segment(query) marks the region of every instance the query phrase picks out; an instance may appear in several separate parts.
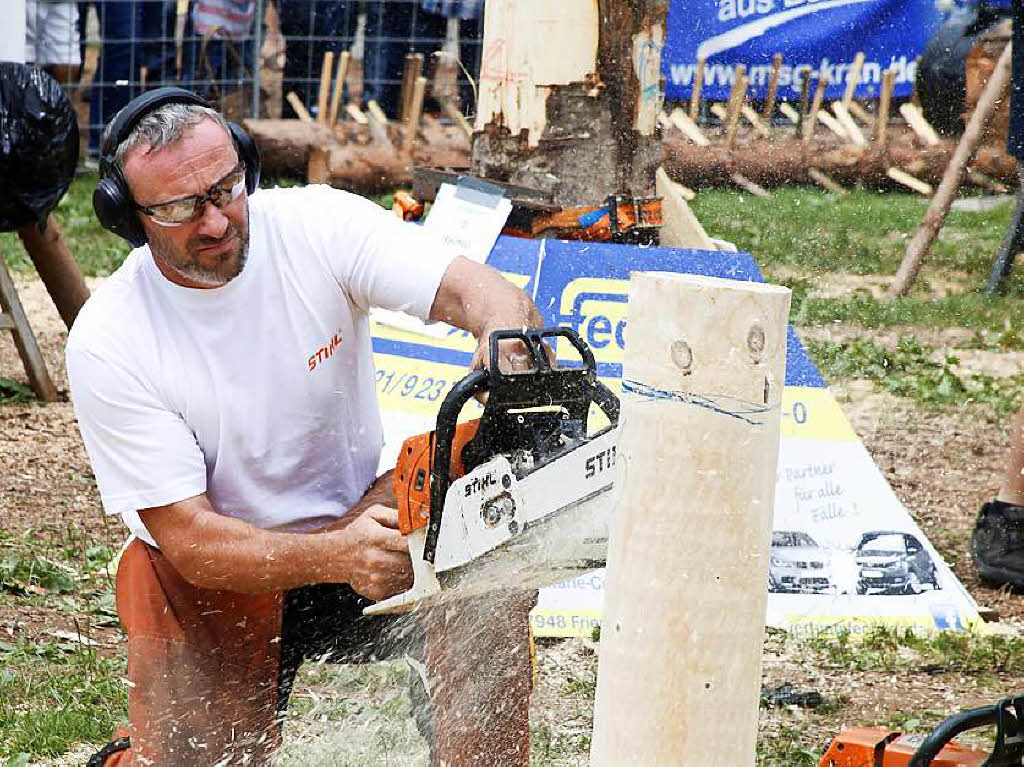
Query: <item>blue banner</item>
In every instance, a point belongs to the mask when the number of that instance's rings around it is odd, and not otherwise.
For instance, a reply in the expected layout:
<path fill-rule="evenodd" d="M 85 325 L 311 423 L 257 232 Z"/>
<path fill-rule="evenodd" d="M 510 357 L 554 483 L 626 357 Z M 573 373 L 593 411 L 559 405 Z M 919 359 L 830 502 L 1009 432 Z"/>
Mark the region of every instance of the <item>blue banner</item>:
<path fill-rule="evenodd" d="M 878 96 L 884 70 L 894 70 L 894 97 L 910 96 L 917 60 L 928 40 L 946 17 L 935 8 L 934 0 L 677 0 L 670 5 L 662 64 L 667 99 L 687 99 L 691 95 L 699 57 L 706 59 L 702 91 L 705 99 L 720 100 L 727 98 L 734 82 L 736 64 L 746 65 L 751 99 L 765 97 L 775 53 L 783 54 L 778 85 L 779 99 L 798 100 L 804 79 L 810 75 L 812 92 L 818 75 L 827 77 L 830 84 L 825 95 L 829 99 L 842 97 L 855 55 L 863 51 L 865 59 L 855 96 L 862 97 Z"/>

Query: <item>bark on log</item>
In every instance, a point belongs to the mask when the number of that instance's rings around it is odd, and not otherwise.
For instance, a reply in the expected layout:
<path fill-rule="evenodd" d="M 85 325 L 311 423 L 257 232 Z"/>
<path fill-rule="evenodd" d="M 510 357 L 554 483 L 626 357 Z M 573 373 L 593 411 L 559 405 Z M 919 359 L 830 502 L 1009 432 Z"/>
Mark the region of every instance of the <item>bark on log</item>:
<path fill-rule="evenodd" d="M 886 145 L 853 146 L 824 135 L 809 143 L 776 136 L 772 141 L 749 137 L 730 151 L 721 146 L 697 147 L 679 134 L 664 137 L 665 167 L 672 179 L 687 186 L 729 186 L 731 176 L 737 172 L 766 188 L 791 183 L 814 183 L 808 172 L 815 167 L 843 185 L 859 183 L 876 188 L 894 188 L 898 187 L 886 174 L 889 167 L 898 167 L 924 181 L 938 185 L 957 145 L 945 139 L 936 146 L 926 147 L 908 130 L 891 130 Z M 993 179 L 1017 186 L 1016 160 L 999 147 L 983 147 L 976 152 L 970 168 Z"/>
<path fill-rule="evenodd" d="M 264 172 L 305 176 L 312 147 L 321 146 L 329 151 L 330 184 L 368 194 L 391 191 L 396 187 L 411 184 L 413 165 L 448 167 L 467 167 L 469 163 L 469 144 L 459 127 L 424 121 L 421 125 L 421 138 L 416 144 L 411 160 L 389 147 L 373 142 L 368 126 L 360 126 L 347 122 L 336 125 L 333 132 L 324 126 L 292 120 L 261 120 L 245 120 L 244 126 L 259 148 Z M 389 124 L 387 128 L 392 142 L 401 141 L 397 126 Z"/>

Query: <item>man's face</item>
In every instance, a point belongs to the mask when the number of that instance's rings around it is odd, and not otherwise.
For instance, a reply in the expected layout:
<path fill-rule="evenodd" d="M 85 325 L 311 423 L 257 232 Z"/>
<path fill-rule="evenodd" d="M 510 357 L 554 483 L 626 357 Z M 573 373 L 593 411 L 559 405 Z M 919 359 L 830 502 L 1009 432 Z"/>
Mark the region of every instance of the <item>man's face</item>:
<path fill-rule="evenodd" d="M 248 244 L 248 212 L 247 197 L 244 193 L 221 209 L 206 201 L 198 218 L 173 226 L 163 226 L 146 213 L 138 212 L 157 266 L 167 279 L 177 284 L 194 288 L 221 287 L 242 272 L 246 259 Z M 239 160 L 231 136 L 213 120 L 204 120 L 184 133 L 180 140 L 152 152 L 145 146 L 129 152 L 124 161 L 124 175 L 137 205 L 148 207 L 191 195 L 203 195 L 237 166 Z"/>

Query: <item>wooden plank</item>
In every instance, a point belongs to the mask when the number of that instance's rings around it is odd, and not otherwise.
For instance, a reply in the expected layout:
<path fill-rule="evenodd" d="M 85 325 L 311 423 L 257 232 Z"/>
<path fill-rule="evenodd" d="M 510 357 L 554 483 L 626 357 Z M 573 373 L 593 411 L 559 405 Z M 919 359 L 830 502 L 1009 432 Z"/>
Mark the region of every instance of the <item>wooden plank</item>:
<path fill-rule="evenodd" d="M 407 153 L 412 152 L 419 126 L 427 81 L 425 77 L 421 76 L 415 81 L 408 117 L 405 124 L 405 132 L 402 144 L 402 152 Z"/>
<path fill-rule="evenodd" d="M 694 82 L 689 105 L 689 116 L 692 121 L 697 121 L 699 114 L 703 84 L 706 60 L 703 56 L 697 59 Z"/>
<path fill-rule="evenodd" d="M 835 101 L 832 105 L 833 111 L 840 124 L 847 134 L 849 140 L 856 145 L 864 145 L 867 143 L 860 129 L 849 113 L 844 104 L 840 101 Z"/>
<path fill-rule="evenodd" d="M 677 107 L 672 112 L 669 117 L 670 121 L 691 141 L 699 146 L 709 146 L 710 142 L 693 120 L 681 108 Z"/>
<path fill-rule="evenodd" d="M 299 119 L 303 122 L 311 123 L 315 122 L 312 118 L 300 99 L 294 91 L 290 91 L 285 98 L 292 107 Z"/>
<path fill-rule="evenodd" d="M 891 98 L 894 82 L 894 71 L 890 69 L 883 73 L 882 84 L 874 128 L 873 135 L 874 142 L 882 146 L 886 144 L 888 121 L 889 123 Z"/>
<path fill-rule="evenodd" d="M 857 52 L 848 74 L 844 93 L 841 101 L 844 107 L 848 110 L 856 89 L 859 83 L 862 69 L 865 58 L 864 52 Z"/>
<path fill-rule="evenodd" d="M 927 121 L 920 109 L 920 108 L 909 102 L 906 102 L 900 105 L 899 110 L 901 114 L 915 133 L 927 144 L 933 146 L 940 143 L 940 138 L 934 129 Z"/>
<path fill-rule="evenodd" d="M 317 106 L 317 122 L 324 124 L 328 124 L 328 101 L 330 96 L 331 84 L 331 77 L 334 67 L 334 51 L 326 51 L 323 58 L 320 79 Z"/>
<path fill-rule="evenodd" d="M 630 335 L 623 359 L 623 380 L 637 383 L 632 392 L 623 392 L 617 450 L 618 472 L 609 541 L 590 766 L 595 767 L 711 767 L 755 765 L 768 563 L 769 558 L 790 290 L 778 286 L 654 272 L 633 272 L 626 317 Z M 735 409 L 750 407 L 756 417 L 736 417 Z"/>
<path fill-rule="evenodd" d="M 664 222 L 659 232 L 661 245 L 669 247 L 714 250 L 714 245 L 701 224 L 690 208 L 683 196 L 679 191 L 679 185 L 670 179 L 663 167 L 659 167 L 655 174 L 656 194 L 662 198 L 662 213 Z"/>
<path fill-rule="evenodd" d="M 333 128 L 336 123 L 343 92 L 344 84 L 351 56 L 350 51 L 343 51 L 339 58 L 329 110 L 328 125 Z"/>
<path fill-rule="evenodd" d="M 795 125 L 799 125 L 800 117 L 796 109 L 795 109 L 787 102 L 779 102 L 778 108 L 781 113 Z"/>
<path fill-rule="evenodd" d="M 783 61 L 783 56 L 780 52 L 773 55 L 772 69 L 769 78 L 767 93 L 763 108 L 762 117 L 770 124 L 774 115 L 779 75 Z"/>
<path fill-rule="evenodd" d="M 931 185 L 896 167 L 892 167 L 887 170 L 888 177 L 901 184 L 925 196 L 931 196 L 934 190 Z"/>
<path fill-rule="evenodd" d="M 848 192 L 845 188 L 833 179 L 823 172 L 813 167 L 808 170 L 808 175 L 815 183 L 832 192 L 840 196 L 846 195 Z"/>
<path fill-rule="evenodd" d="M 754 109 L 748 104 L 743 104 L 741 108 L 741 115 L 751 123 L 756 133 L 762 137 L 767 138 L 771 138 L 771 132 Z"/>
<path fill-rule="evenodd" d="M 9 317 L 14 327 L 11 330 L 16 347 L 24 366 L 32 389 L 39 398 L 46 402 L 57 402 L 58 394 L 49 374 L 43 357 L 19 298 L 14 284 L 6 265 L 4 258 L 0 255 L 0 312 Z"/>

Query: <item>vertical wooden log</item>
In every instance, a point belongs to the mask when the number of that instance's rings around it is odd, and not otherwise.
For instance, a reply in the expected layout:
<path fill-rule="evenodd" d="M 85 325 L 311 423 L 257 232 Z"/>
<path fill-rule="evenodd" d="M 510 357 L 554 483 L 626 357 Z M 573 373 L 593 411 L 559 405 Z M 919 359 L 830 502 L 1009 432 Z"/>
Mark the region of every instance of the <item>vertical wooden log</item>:
<path fill-rule="evenodd" d="M 699 115 L 706 59 L 703 56 L 697 59 L 694 83 L 689 104 L 689 116 L 691 120 L 696 121 Z"/>
<path fill-rule="evenodd" d="M 763 107 L 762 116 L 768 123 L 770 128 L 771 122 L 774 115 L 779 75 L 783 61 L 783 56 L 780 52 L 773 55 L 772 69 L 769 80 L 766 99 Z"/>
<path fill-rule="evenodd" d="M 41 231 L 36 223 L 20 228 L 18 232 L 20 238 L 66 327 L 70 329 L 80 309 L 90 294 L 83 277 L 71 253 L 66 238 L 52 214 L 47 216 L 45 232 Z"/>
<path fill-rule="evenodd" d="M 1002 99 L 1010 79 L 1011 57 L 1011 44 L 1007 44 L 989 78 L 942 178 L 939 186 L 914 236 L 911 240 L 893 283 L 887 292 L 887 297 L 891 299 L 907 295 L 912 287 L 933 241 L 943 225 L 968 163 L 972 157 L 998 101 Z"/>
<path fill-rule="evenodd" d="M 789 290 L 772 285 L 654 272 L 633 274 L 628 307 L 627 342 L 623 364 L 623 401 L 617 450 L 616 509 L 610 533 L 591 757 L 591 767 L 678 767 L 751 765 L 755 760 L 766 586 L 779 441 L 781 392 L 784 379 Z"/>
<path fill-rule="evenodd" d="M 357 23 L 353 41 L 350 51 L 351 55 L 346 74 L 349 101 L 361 107 L 363 99 L 364 85 L 364 63 L 367 14 L 365 10 L 357 15 Z"/>
<path fill-rule="evenodd" d="M 894 83 L 894 71 L 890 69 L 883 73 L 882 84 L 872 139 L 880 146 L 884 146 L 886 142 L 888 121 L 889 122 L 891 97 Z"/>
<path fill-rule="evenodd" d="M 328 106 L 331 88 L 331 76 L 333 72 L 334 55 L 333 51 L 327 51 L 324 55 L 321 72 L 318 95 L 317 108 L 317 122 L 324 125 L 328 124 Z"/>

